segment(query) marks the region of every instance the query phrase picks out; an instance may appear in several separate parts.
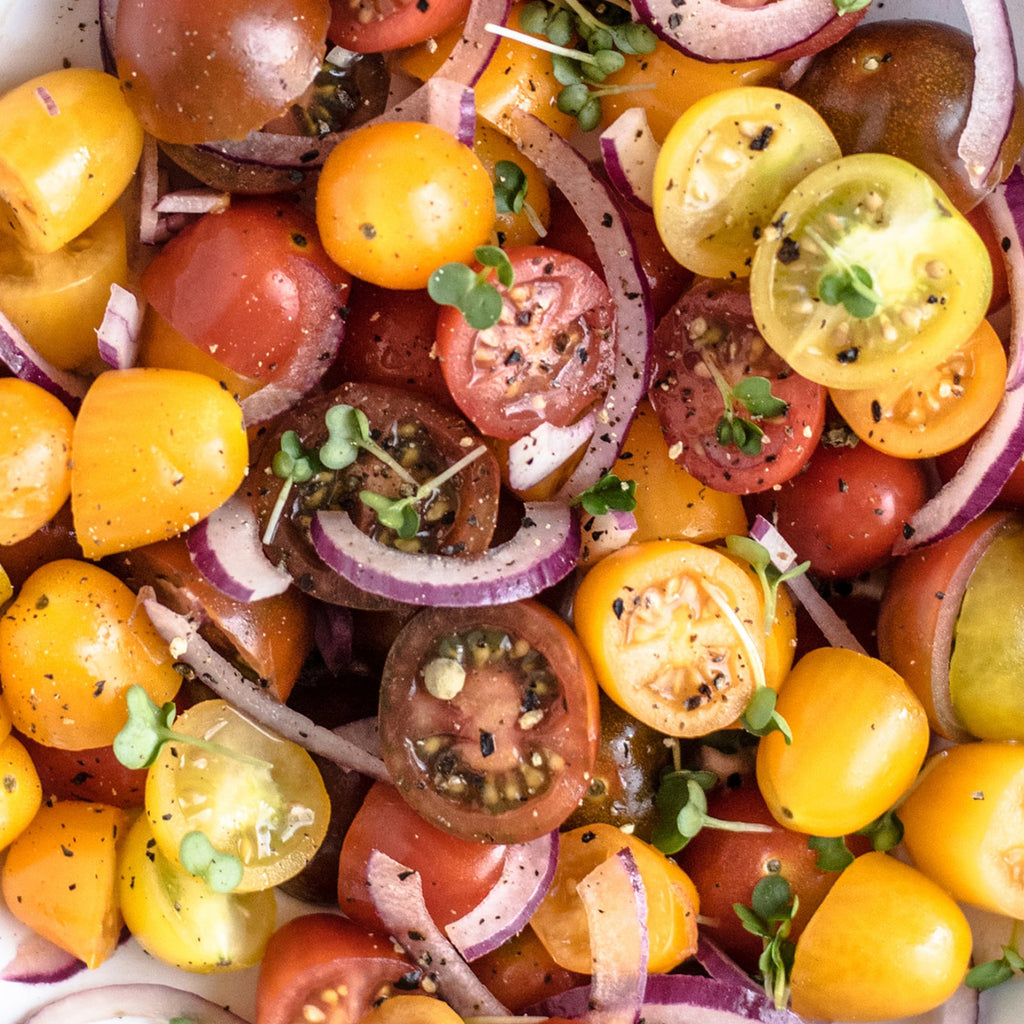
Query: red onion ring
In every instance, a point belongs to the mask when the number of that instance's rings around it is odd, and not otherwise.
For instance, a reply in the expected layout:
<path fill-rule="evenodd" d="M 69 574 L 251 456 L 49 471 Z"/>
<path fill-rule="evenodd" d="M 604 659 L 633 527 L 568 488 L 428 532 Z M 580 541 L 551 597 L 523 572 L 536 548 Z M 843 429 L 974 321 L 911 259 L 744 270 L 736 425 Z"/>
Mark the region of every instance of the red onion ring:
<path fill-rule="evenodd" d="M 761 991 L 746 972 L 714 942 L 702 932 L 698 936 L 698 945 L 695 958 L 710 978 L 714 980 L 740 985 Z"/>
<path fill-rule="evenodd" d="M 612 383 L 597 414 L 597 424 L 586 453 L 558 495 L 569 499 L 593 486 L 613 465 L 639 404 L 648 389 L 650 372 L 649 353 L 653 321 L 649 290 L 632 235 L 607 186 L 594 175 L 584 158 L 569 144 L 534 116 L 512 107 L 509 114 L 517 134 L 517 144 L 566 196 L 591 238 L 616 305 L 616 359 Z"/>
<path fill-rule="evenodd" d="M 633 512 L 614 510 L 598 515 L 588 515 L 584 512 L 581 524 L 582 538 L 580 560 L 581 565 L 589 566 L 602 557 L 624 546 L 630 542 L 638 527 L 637 519 Z"/>
<path fill-rule="evenodd" d="M 312 720 L 275 700 L 265 691 L 245 678 L 206 642 L 191 619 L 173 612 L 148 595 L 142 599 L 143 607 L 157 631 L 168 644 L 175 659 L 190 666 L 201 680 L 219 696 L 229 701 L 241 712 L 275 733 L 349 770 L 354 770 L 377 780 L 390 781 L 382 761 L 343 736 L 316 724 Z"/>
<path fill-rule="evenodd" d="M 197 187 L 198 188 L 182 189 L 163 194 L 155 204 L 156 213 L 202 214 L 223 212 L 230 205 L 231 197 L 230 193 L 215 190 L 211 188 Z"/>
<path fill-rule="evenodd" d="M 248 1024 L 245 1020 L 221 1006 L 194 993 L 166 985 L 135 983 L 118 985 L 107 985 L 78 991 L 53 1000 L 24 1019 L 20 1024 L 103 1024 L 123 1018 L 137 1019 L 159 1024 L 185 1020 L 199 1024 Z"/>
<path fill-rule="evenodd" d="M 97 341 L 99 353 L 104 362 L 116 369 L 125 369 L 135 365 L 139 348 L 139 334 L 142 322 L 142 309 L 135 293 L 113 282 L 103 319 L 97 331 Z"/>
<path fill-rule="evenodd" d="M 408 954 L 436 983 L 443 998 L 460 1016 L 484 1016 L 509 1017 L 509 1012 L 476 976 L 433 921 L 423 899 L 422 883 L 419 873 L 407 868 L 379 850 L 374 850 L 368 859 L 366 881 L 374 906 L 389 932 Z"/>
<path fill-rule="evenodd" d="M 259 526 L 252 505 L 234 494 L 186 534 L 185 542 L 192 562 L 208 581 L 221 592 L 239 601 L 253 602 L 283 593 L 292 583 L 291 576 L 268 559 L 260 539 Z"/>
<path fill-rule="evenodd" d="M 1024 172 L 1017 165 L 1002 185 L 984 199 L 983 205 L 997 238 L 1001 239 L 1010 300 L 1011 326 L 1008 349 L 1007 389 L 1014 389 L 1024 382 Z"/>
<path fill-rule="evenodd" d="M 38 353 L 12 321 L 0 311 L 0 360 L 16 377 L 39 386 L 56 397 L 72 412 L 76 412 L 89 386 L 89 380 L 55 367 Z"/>
<path fill-rule="evenodd" d="M 496 949 L 523 929 L 550 887 L 557 864 L 559 844 L 557 831 L 527 842 L 508 846 L 501 876 L 481 902 L 459 919 L 445 926 L 445 933 L 467 962 L 471 962 Z"/>
<path fill-rule="evenodd" d="M 509 485 L 513 490 L 524 491 L 539 483 L 569 460 L 572 456 L 593 434 L 595 423 L 594 413 L 589 413 L 578 421 L 565 427 L 556 427 L 545 421 L 528 434 L 516 440 L 508 448 L 508 467 Z"/>
<path fill-rule="evenodd" d="M 0 970 L 0 982 L 15 982 L 23 984 L 52 984 L 67 979 L 87 968 L 83 961 L 37 933 L 28 931 L 18 942 L 14 955 Z"/>
<path fill-rule="evenodd" d="M 623 198 L 645 211 L 653 208 L 653 176 L 660 148 L 649 126 L 646 110 L 640 107 L 626 109 L 599 137 L 600 150 L 605 170 L 612 185 Z"/>
<path fill-rule="evenodd" d="M 407 604 L 452 607 L 504 604 L 533 596 L 567 576 L 575 567 L 580 545 L 579 525 L 570 508 L 558 502 L 525 503 L 522 526 L 510 540 L 487 551 L 481 556 L 460 558 L 430 554 L 411 554 L 381 545 L 359 530 L 344 511 L 323 511 L 315 513 L 310 528 L 311 541 L 320 558 L 332 569 L 364 591 Z"/>

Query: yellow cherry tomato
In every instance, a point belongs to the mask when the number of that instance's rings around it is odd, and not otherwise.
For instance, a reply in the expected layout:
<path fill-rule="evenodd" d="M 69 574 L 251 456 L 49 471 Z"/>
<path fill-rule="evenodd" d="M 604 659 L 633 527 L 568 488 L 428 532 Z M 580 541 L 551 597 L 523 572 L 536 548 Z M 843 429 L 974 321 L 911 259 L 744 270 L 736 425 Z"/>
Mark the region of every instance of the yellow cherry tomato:
<path fill-rule="evenodd" d="M 600 560 L 583 578 L 574 600 L 574 626 L 593 663 L 600 687 L 625 710 L 649 726 L 672 736 L 699 736 L 731 724 L 743 713 L 757 684 L 763 681 L 764 641 L 762 599 L 751 578 L 722 551 L 686 541 L 653 541 L 629 544 Z"/>
<path fill-rule="evenodd" d="M 118 844 L 127 831 L 129 816 L 125 810 L 104 804 L 73 801 L 52 801 L 42 805 L 29 825 L 9 846 L 0 878 L 0 886 L 8 911 L 38 934 L 95 968 L 108 958 L 117 947 L 123 925 L 116 894 Z"/>
<path fill-rule="evenodd" d="M 85 556 L 93 559 L 183 533 L 223 503 L 240 485 L 248 465 L 248 442 L 240 408 L 235 398 L 213 379 L 191 371 L 151 368 L 135 368 L 103 372 L 91 385 L 81 405 L 74 428 L 71 500 L 75 531 Z"/>
<path fill-rule="evenodd" d="M 463 1018 L 442 1000 L 425 995 L 413 994 L 398 994 L 385 999 L 377 1005 L 367 1014 L 359 1019 L 359 1024 L 428 1024 L 463 1024 Z"/>
<path fill-rule="evenodd" d="M 0 850 L 5 849 L 31 822 L 42 804 L 42 788 L 39 777 L 30 755 L 22 742 L 15 735 L 8 735 L 0 743 L 0 778 L 3 782 L 0 792 Z"/>
<path fill-rule="evenodd" d="M 176 862 L 164 856 L 155 842 L 148 820 L 141 815 L 130 828 L 119 860 L 118 895 L 124 920 L 133 936 L 149 954 L 164 962 L 194 973 L 209 973 L 237 969 L 258 964 L 276 924 L 276 903 L 272 890 L 243 894 L 218 892 L 202 879 L 183 870 Z"/>
<path fill-rule="evenodd" d="M 388 288 L 412 289 L 425 288 L 432 272 L 447 262 L 472 263 L 475 247 L 488 242 L 496 217 L 493 188 L 489 175 L 475 153 L 444 130 L 426 123 L 388 122 L 363 127 L 345 138 L 331 151 L 321 171 L 316 194 L 316 218 L 323 245 L 332 259 L 354 276 Z"/>
<path fill-rule="evenodd" d="M 874 852 L 857 857 L 841 874 L 797 940 L 791 979 L 792 1009 L 803 1018 L 818 1020 L 874 1021 L 922 1014 L 946 1001 L 960 985 L 969 965 L 972 943 L 968 922 L 951 897 L 922 873 L 884 853 Z"/>
<path fill-rule="evenodd" d="M 58 399 L 38 385 L 12 377 L 0 379 L 0 544 L 7 545 L 26 539 L 50 521 L 67 500 L 70 493 L 71 451 L 74 416 Z"/>
<path fill-rule="evenodd" d="M 0 309 L 20 330 L 35 350 L 56 367 L 67 370 L 102 366 L 98 352 L 96 330 L 102 322 L 112 285 L 128 286 L 127 248 L 125 219 L 118 207 L 112 207 L 82 233 L 57 250 L 41 254 L 25 248 L 9 236 L 0 235 Z"/>
<path fill-rule="evenodd" d="M 0 98 L 0 230 L 11 231 L 23 246 L 37 252 L 53 252 L 78 237 L 115 203 L 133 175 L 142 152 L 143 129 L 125 102 L 118 80 L 96 69 L 66 68 L 47 73 L 23 83 Z"/>
<path fill-rule="evenodd" d="M 1016 743 L 984 740 L 952 747 L 935 755 L 927 764 L 921 779 L 899 809 L 906 848 L 916 866 L 958 900 L 1015 918 L 1024 918 L 1024 845 L 1020 839 L 1024 828 L 1024 746 Z"/>
<path fill-rule="evenodd" d="M 680 866 L 648 843 L 609 824 L 595 823 L 577 828 L 560 836 L 559 859 L 552 885 L 529 923 L 553 959 L 565 969 L 586 974 L 591 972 L 591 954 L 586 911 L 576 886 L 593 869 L 626 846 L 632 852 L 646 892 L 649 945 L 648 970 L 652 973 L 666 973 L 693 954 L 696 948 L 699 899 L 695 886 Z"/>
<path fill-rule="evenodd" d="M 71 751 L 109 745 L 127 719 L 125 696 L 129 686 L 142 685 L 159 706 L 173 698 L 182 683 L 166 645 L 137 604 L 136 596 L 129 587 L 105 569 L 77 559 L 62 559 L 44 564 L 25 581 L 16 599 L 0 619 L 0 676 L 15 728 L 39 742 Z"/>
<path fill-rule="evenodd" d="M 912 784 L 925 757 L 930 738 L 925 709 L 901 677 L 880 660 L 842 648 L 818 648 L 800 658 L 782 682 L 776 709 L 793 731 L 790 744 L 780 732 L 772 732 L 759 742 L 756 763 L 757 782 L 773 816 L 780 824 L 812 835 L 834 837 L 857 831 L 885 813 Z"/>

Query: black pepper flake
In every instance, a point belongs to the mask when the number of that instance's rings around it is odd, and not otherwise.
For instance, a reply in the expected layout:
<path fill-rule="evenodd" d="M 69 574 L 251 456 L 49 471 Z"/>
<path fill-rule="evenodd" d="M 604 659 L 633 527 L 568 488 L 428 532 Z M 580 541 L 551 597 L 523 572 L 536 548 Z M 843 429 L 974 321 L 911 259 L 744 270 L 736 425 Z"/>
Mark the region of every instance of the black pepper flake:
<path fill-rule="evenodd" d="M 905 540 L 909 540 L 913 536 L 916 531 L 916 529 L 908 523 L 904 523 L 903 530 L 903 536 Z"/>
<path fill-rule="evenodd" d="M 532 320 L 533 313 L 532 310 L 525 309 L 516 311 L 515 318 L 515 324 L 519 327 L 525 327 L 529 326 Z"/>
<path fill-rule="evenodd" d="M 1000 245 L 1003 251 L 1007 252 L 1011 249 L 1012 245 L 1011 239 L 1007 236 L 1004 236 L 1001 240 Z"/>
<path fill-rule="evenodd" d="M 308 246 L 308 240 L 304 235 L 298 232 L 296 232 L 291 235 L 291 240 L 294 245 L 300 248 L 304 248 Z"/>
<path fill-rule="evenodd" d="M 416 874 L 415 870 L 407 870 L 399 873 L 398 877 L 400 881 L 404 881 Z"/>
<path fill-rule="evenodd" d="M 883 413 L 882 406 L 878 400 L 872 400 L 871 407 L 871 415 L 873 423 L 878 423 L 881 421 Z"/>
<path fill-rule="evenodd" d="M 105 684 L 105 679 L 101 679 L 96 681 L 93 691 L 93 697 L 100 697 L 103 692 Z"/>
<path fill-rule="evenodd" d="M 854 346 L 838 351 L 836 355 L 837 360 L 840 364 L 847 365 L 855 363 L 859 355 L 859 348 Z"/>
<path fill-rule="evenodd" d="M 840 478 L 838 480 L 838 489 L 840 493 L 847 493 L 849 490 L 849 485 L 844 479 Z"/>
<path fill-rule="evenodd" d="M 421 973 L 417 970 L 411 970 L 397 980 L 394 984 L 396 989 L 401 990 L 414 990 L 419 987 Z"/>
<path fill-rule="evenodd" d="M 602 227 L 610 228 L 613 224 L 613 218 L 611 213 L 606 212 L 602 217 L 601 221 Z"/>
<path fill-rule="evenodd" d="M 514 365 L 522 362 L 523 358 L 521 351 L 517 349 L 513 349 L 505 359 L 503 365 Z"/>
<path fill-rule="evenodd" d="M 372 239 L 376 237 L 376 231 L 375 226 L 369 223 L 362 223 L 359 229 L 363 236 L 368 239 Z"/>
<path fill-rule="evenodd" d="M 493 733 L 484 730 L 480 730 L 480 737 L 479 737 L 481 756 L 485 758 L 491 756 L 495 751 L 495 741 Z"/>
<path fill-rule="evenodd" d="M 70 858 L 74 856 L 74 851 L 61 843 L 60 849 L 63 856 Z"/>
<path fill-rule="evenodd" d="M 588 830 L 580 836 L 581 841 L 585 844 L 587 844 L 597 838 L 596 834 L 593 832 Z"/>
<path fill-rule="evenodd" d="M 417 0 L 416 9 L 422 13 L 426 13 L 430 7 L 429 0 Z"/>
<path fill-rule="evenodd" d="M 408 933 L 409 938 L 413 941 L 420 942 L 425 940 L 425 936 L 418 931 L 410 930 Z"/>
<path fill-rule="evenodd" d="M 774 128 L 770 125 L 765 125 L 760 132 L 750 143 L 749 148 L 754 151 L 762 151 L 766 149 L 774 132 Z"/>
<path fill-rule="evenodd" d="M 620 598 L 616 598 L 612 604 L 612 609 L 617 619 L 621 619 L 624 612 L 624 601 Z"/>
<path fill-rule="evenodd" d="M 35 606 L 37 610 L 41 610 L 47 608 L 49 603 L 48 595 L 42 594 L 37 600 Z"/>
<path fill-rule="evenodd" d="M 940 591 L 936 591 L 934 595 L 936 599 L 940 600 L 944 600 L 946 595 L 944 591 L 938 590 Z"/>
<path fill-rule="evenodd" d="M 790 236 L 786 236 L 782 241 L 777 250 L 776 257 L 780 263 L 787 265 L 797 261 L 800 257 L 800 250 L 799 243 Z"/>

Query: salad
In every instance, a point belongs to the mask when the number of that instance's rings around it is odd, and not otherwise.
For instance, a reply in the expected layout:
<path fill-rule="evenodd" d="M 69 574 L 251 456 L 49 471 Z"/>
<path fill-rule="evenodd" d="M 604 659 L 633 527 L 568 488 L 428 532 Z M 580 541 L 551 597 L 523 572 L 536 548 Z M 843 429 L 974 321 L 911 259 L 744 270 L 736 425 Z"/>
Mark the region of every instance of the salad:
<path fill-rule="evenodd" d="M 1000 3 L 970 5 L 975 40 L 931 25 L 970 26 L 960 2 L 835 3 L 841 17 L 793 0 L 806 24 L 739 31 L 751 3 L 596 5 L 448 1 L 397 7 L 378 21 L 360 4 L 223 4 L 251 34 L 244 75 L 231 71 L 232 43 L 166 56 L 175 18 L 140 2 L 9 2 L 0 12 L 0 186 L 7 222 L 0 262 L 0 427 L 34 440 L 0 513 L 0 754 L 6 754 L 0 992 L 10 1021 L 116 1017 L 109 984 L 129 984 L 130 1019 L 284 1022 L 302 986 L 302 1019 L 319 1020 L 861 1020 L 996 1024 L 1021 1016 L 1020 800 L 1024 722 L 1011 644 L 1014 570 L 1024 562 L 1012 468 L 1024 451 L 1019 400 L 1024 110 Z M 19 169 L 60 146 L 70 121 L 85 168 L 25 191 Z M 861 145 L 860 88 L 892 106 L 872 145 Z M 908 104 L 880 76 L 914 54 Z M 990 91 L 977 111 L 956 75 L 967 66 Z M 93 289 L 57 294 L 88 263 Z M 1020 54 L 1024 7 L 1004 5 Z M 54 1000 L 91 991 L 100 1009 Z M 962 121 L 943 121 L 955 91 Z M 248 8 L 274 11 L 254 30 Z"/>

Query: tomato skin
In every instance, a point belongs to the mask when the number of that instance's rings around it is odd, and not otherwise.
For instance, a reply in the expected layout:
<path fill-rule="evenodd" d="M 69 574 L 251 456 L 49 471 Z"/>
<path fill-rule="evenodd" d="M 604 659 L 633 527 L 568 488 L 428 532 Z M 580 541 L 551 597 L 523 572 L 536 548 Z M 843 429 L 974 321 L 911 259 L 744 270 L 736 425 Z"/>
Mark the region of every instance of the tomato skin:
<path fill-rule="evenodd" d="M 291 1024 L 303 1018 L 304 1007 L 312 1006 L 319 1009 L 326 1024 L 350 1024 L 361 1019 L 381 995 L 391 994 L 402 979 L 411 979 L 403 988 L 414 987 L 420 972 L 386 935 L 373 933 L 335 914 L 319 912 L 299 916 L 284 924 L 272 935 L 260 964 L 256 987 L 256 1024 Z M 323 1001 L 321 993 L 332 988 L 344 993 L 344 998 L 333 1006 Z"/>
<path fill-rule="evenodd" d="M 379 781 L 370 788 L 343 841 L 338 870 L 338 904 L 347 917 L 370 930 L 385 928 L 368 896 L 366 870 L 372 850 L 380 850 L 401 864 L 421 874 L 425 903 L 432 917 L 441 927 L 458 919 L 474 907 L 493 886 L 501 874 L 506 854 L 506 844 L 485 844 L 461 838 L 434 826 L 415 811 L 394 786 Z"/>
<path fill-rule="evenodd" d="M 482 332 L 470 326 L 458 308 L 445 305 L 438 317 L 436 349 L 448 387 L 460 408 L 482 433 L 499 439 L 516 440 L 545 422 L 560 428 L 570 424 L 607 389 L 614 362 L 615 332 L 614 309 L 609 290 L 601 278 L 579 259 L 539 245 L 506 250 L 515 274 L 512 287 L 497 286 L 505 304 L 499 322 Z"/>
<path fill-rule="evenodd" d="M 470 5 L 468 0 L 432 0 L 427 4 L 405 4 L 393 6 L 387 13 L 379 13 L 374 0 L 360 0 L 354 3 L 349 0 L 331 0 L 331 18 L 327 34 L 332 43 L 360 53 L 373 53 L 406 48 L 440 35 L 463 21 Z"/>
<path fill-rule="evenodd" d="M 949 896 L 917 870 L 884 853 L 874 852 L 860 856 L 841 874 L 798 940 L 791 978 L 792 1010 L 806 1019 L 869 1021 L 909 1016 L 925 1012 L 943 1003 L 960 985 L 969 964 L 972 936 L 965 916 Z"/>
<path fill-rule="evenodd" d="M 798 559 L 811 561 L 810 573 L 821 577 L 851 578 L 885 564 L 913 513 L 924 504 L 928 494 L 925 472 L 920 462 L 891 456 L 865 444 L 842 445 L 818 444 L 804 470 L 774 489 L 750 496 L 745 501 L 749 513 L 763 515 L 795 548 Z"/>
<path fill-rule="evenodd" d="M 825 421 L 825 390 L 797 373 L 768 347 L 755 326 L 748 294 L 741 284 L 699 278 L 659 323 L 654 336 L 653 382 L 649 395 L 671 452 L 683 468 L 707 485 L 725 492 L 742 494 L 765 490 L 794 476 L 812 456 Z M 726 410 L 724 399 L 708 367 L 712 363 L 732 388 L 748 377 L 765 377 L 770 383 L 772 395 L 788 404 L 781 416 L 752 420 L 764 431 L 759 454 L 745 455 L 735 443 L 721 444 L 716 428 Z M 729 411 L 745 419 L 749 413 L 737 402 L 731 402 Z"/>

